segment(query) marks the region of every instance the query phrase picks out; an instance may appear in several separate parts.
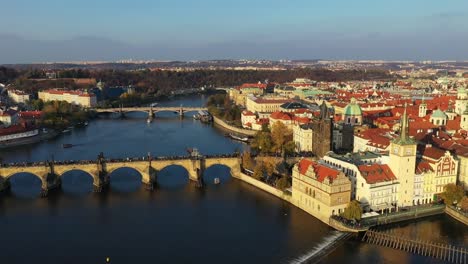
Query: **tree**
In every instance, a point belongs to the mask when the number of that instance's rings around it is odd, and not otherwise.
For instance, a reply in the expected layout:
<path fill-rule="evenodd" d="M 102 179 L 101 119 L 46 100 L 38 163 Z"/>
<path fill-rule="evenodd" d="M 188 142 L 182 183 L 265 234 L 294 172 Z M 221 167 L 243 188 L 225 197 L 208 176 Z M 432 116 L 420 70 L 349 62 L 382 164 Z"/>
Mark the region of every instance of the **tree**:
<path fill-rule="evenodd" d="M 274 151 L 282 151 L 283 149 L 284 144 L 292 138 L 292 130 L 287 127 L 286 125 L 279 121 L 277 121 L 272 125 L 271 134 L 272 140 L 274 145 L 273 148 Z"/>
<path fill-rule="evenodd" d="M 242 164 L 245 169 L 247 169 L 252 170 L 253 166 L 251 155 L 252 154 L 248 151 L 244 151 L 242 155 Z"/>
<path fill-rule="evenodd" d="M 286 155 L 287 154 L 291 154 L 295 152 L 295 145 L 294 141 L 287 141 L 289 142 L 285 143 L 283 148 Z"/>
<path fill-rule="evenodd" d="M 452 205 L 455 203 L 460 202 L 464 195 L 464 192 L 463 187 L 457 185 L 452 183 L 451 183 L 444 186 L 444 191 L 441 195 L 444 200 L 445 205 Z"/>
<path fill-rule="evenodd" d="M 258 180 L 261 180 L 263 178 L 264 172 L 263 164 L 261 162 L 257 162 L 256 167 L 255 165 L 254 171 L 252 177 Z"/>
<path fill-rule="evenodd" d="M 362 215 L 362 209 L 360 206 L 359 202 L 355 200 L 351 201 L 350 201 L 344 211 L 341 216 L 349 220 L 360 220 Z"/>
<path fill-rule="evenodd" d="M 464 196 L 458 204 L 459 208 L 460 206 L 463 211 L 468 211 L 468 196 Z"/>
<path fill-rule="evenodd" d="M 290 187 L 289 181 L 287 177 L 288 176 L 283 176 L 277 180 L 276 183 L 276 187 L 281 190 L 285 190 L 286 188 Z"/>
<path fill-rule="evenodd" d="M 267 153 L 271 151 L 273 143 L 272 142 L 271 135 L 269 132 L 265 132 L 259 131 L 256 135 L 252 143 L 252 147 L 253 147 L 260 150 L 261 153 Z"/>
<path fill-rule="evenodd" d="M 273 174 L 276 168 L 277 163 L 275 159 L 271 157 L 268 157 L 264 159 L 263 163 L 264 169 L 267 175 L 270 176 Z"/>

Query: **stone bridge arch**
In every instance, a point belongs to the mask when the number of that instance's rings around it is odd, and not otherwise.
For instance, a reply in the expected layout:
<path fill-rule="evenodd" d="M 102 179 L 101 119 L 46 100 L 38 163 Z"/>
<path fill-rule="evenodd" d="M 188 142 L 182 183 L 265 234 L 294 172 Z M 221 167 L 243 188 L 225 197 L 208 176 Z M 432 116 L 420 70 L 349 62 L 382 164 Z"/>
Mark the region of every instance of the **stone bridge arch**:
<path fill-rule="evenodd" d="M 97 164 L 72 164 L 68 165 L 54 165 L 54 173 L 60 178 L 66 173 L 72 171 L 82 171 L 90 175 L 93 179 L 93 185 L 98 186 L 100 185 L 99 170 Z"/>
<path fill-rule="evenodd" d="M 210 158 L 211 157 L 204 159 L 204 169 L 206 169 L 212 166 L 217 165 L 223 165 L 231 169 L 231 176 L 235 177 L 239 177 L 238 176 L 241 170 L 240 169 L 240 161 L 238 157 L 216 157 Z"/>
<path fill-rule="evenodd" d="M 49 167 L 43 166 L 18 167 L 7 168 L 3 168 L 0 172 L 0 186 L 2 189 L 10 186 L 10 178 L 11 178 L 15 175 L 21 173 L 26 173 L 31 174 L 37 177 L 41 182 L 41 188 L 45 190 L 49 188 L 48 187 L 47 177 L 50 171 Z"/>
<path fill-rule="evenodd" d="M 200 160 L 192 160 L 188 158 L 186 159 L 164 160 L 156 160 L 152 161 L 152 168 L 157 172 L 161 171 L 167 167 L 174 165 L 183 167 L 188 173 L 190 179 L 196 181 L 198 181 L 202 169 Z"/>
<path fill-rule="evenodd" d="M 149 165 L 149 161 L 131 161 L 125 162 L 109 162 L 105 164 L 106 174 L 111 175 L 115 170 L 123 168 L 130 168 L 135 170 L 141 175 L 141 179 L 144 184 L 151 184 L 154 180 L 152 174 L 153 176 L 152 170 Z"/>

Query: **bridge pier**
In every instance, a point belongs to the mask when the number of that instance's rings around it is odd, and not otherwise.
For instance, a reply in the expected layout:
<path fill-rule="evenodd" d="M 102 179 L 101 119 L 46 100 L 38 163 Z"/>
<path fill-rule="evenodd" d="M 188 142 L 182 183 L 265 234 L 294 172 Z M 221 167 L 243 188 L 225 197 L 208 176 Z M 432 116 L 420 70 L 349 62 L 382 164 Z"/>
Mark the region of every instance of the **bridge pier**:
<path fill-rule="evenodd" d="M 10 180 L 6 180 L 2 177 L 0 177 L 0 193 L 3 192 L 8 192 L 10 189 L 11 185 L 9 181 Z"/>

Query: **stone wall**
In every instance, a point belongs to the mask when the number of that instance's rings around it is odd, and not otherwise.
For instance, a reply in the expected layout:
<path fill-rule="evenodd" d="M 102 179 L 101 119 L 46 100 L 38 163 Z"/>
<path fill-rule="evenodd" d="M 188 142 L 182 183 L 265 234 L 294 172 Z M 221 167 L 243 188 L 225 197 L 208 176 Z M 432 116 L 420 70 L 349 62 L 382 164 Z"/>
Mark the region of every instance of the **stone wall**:
<path fill-rule="evenodd" d="M 219 118 L 213 116 L 214 123 L 228 130 L 244 135 L 251 136 L 255 136 L 257 132 L 258 131 L 253 130 L 249 130 L 235 127 L 228 124 Z"/>
<path fill-rule="evenodd" d="M 448 215 L 461 222 L 468 226 L 468 216 L 465 215 L 453 208 L 449 206 L 446 206 L 445 211 Z"/>
<path fill-rule="evenodd" d="M 265 183 L 255 179 L 254 178 L 243 173 L 239 173 L 237 174 L 233 174 L 233 178 L 234 177 L 258 188 L 275 196 L 288 202 L 291 202 L 291 196 L 278 189 L 275 188 Z"/>

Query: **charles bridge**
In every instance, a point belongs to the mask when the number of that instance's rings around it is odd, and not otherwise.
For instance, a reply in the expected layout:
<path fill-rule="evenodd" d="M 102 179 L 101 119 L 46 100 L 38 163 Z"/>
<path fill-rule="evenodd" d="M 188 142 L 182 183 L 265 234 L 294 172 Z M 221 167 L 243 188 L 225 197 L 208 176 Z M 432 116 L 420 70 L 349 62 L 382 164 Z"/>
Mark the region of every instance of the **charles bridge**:
<path fill-rule="evenodd" d="M 154 117 L 157 112 L 171 112 L 179 114 L 179 116 L 183 116 L 187 112 L 191 112 L 203 110 L 207 110 L 207 107 L 185 107 L 181 106 L 177 107 L 155 107 L 151 106 L 143 107 L 125 107 L 121 106 L 117 108 L 98 108 L 92 109 L 97 113 L 116 113 L 123 116 L 127 113 L 134 112 L 140 112 L 147 113 L 150 118 Z"/>
<path fill-rule="evenodd" d="M 93 179 L 94 191 L 99 192 L 109 184 L 109 176 L 114 171 L 121 168 L 132 168 L 140 173 L 142 181 L 151 191 L 156 183 L 158 172 L 171 165 L 177 165 L 186 169 L 189 175 L 189 179 L 196 182 L 198 186 L 203 185 L 203 172 L 207 168 L 214 165 L 224 165 L 231 169 L 231 175 L 235 177 L 240 173 L 240 157 L 236 154 L 222 155 L 204 156 L 192 152 L 190 156 L 156 157 L 149 156 L 142 158 L 106 159 L 101 152 L 95 161 L 90 160 L 61 162 L 49 161 L 37 163 L 26 163 L 4 164 L 0 167 L 0 191 L 10 187 L 9 179 L 16 174 L 21 173 L 29 173 L 34 175 L 41 180 L 41 195 L 46 196 L 49 190 L 60 187 L 61 177 L 67 172 L 75 170 L 83 171 L 89 174 Z"/>

